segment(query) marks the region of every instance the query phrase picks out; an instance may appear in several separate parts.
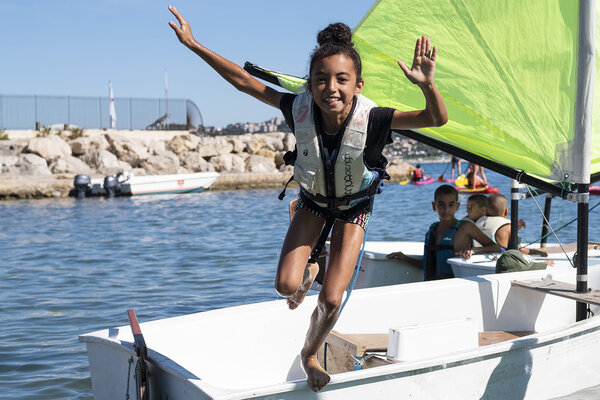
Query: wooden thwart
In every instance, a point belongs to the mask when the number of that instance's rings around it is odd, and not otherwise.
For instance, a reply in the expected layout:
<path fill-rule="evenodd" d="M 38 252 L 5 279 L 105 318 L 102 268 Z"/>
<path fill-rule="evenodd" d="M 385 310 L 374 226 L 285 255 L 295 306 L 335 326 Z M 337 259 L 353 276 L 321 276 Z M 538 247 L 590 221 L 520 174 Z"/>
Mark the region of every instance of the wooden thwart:
<path fill-rule="evenodd" d="M 333 330 L 328 335 L 325 342 L 327 346 L 327 350 L 322 346 L 317 355 L 320 363 L 325 366 L 330 374 L 352 371 L 357 360 L 362 359 L 364 362 L 361 369 L 371 368 L 386 365 L 393 363 L 385 358 L 385 355 L 380 354 L 387 352 L 388 340 L 388 333 L 366 334 L 343 334 Z M 479 346 L 483 346 L 510 340 L 536 333 L 532 331 L 513 331 L 509 332 L 501 331 L 489 331 L 487 332 L 479 332 Z M 370 356 L 374 353 L 380 353 L 375 357 Z"/>
<path fill-rule="evenodd" d="M 515 281 L 511 281 L 511 285 L 524 288 L 536 290 L 545 293 L 559 296 L 582 302 L 596 305 L 600 305 L 600 290 L 590 290 L 586 293 L 577 293 L 575 285 L 549 279 L 543 279 L 541 280 Z"/>
<path fill-rule="evenodd" d="M 363 357 L 366 352 L 384 352 L 387 350 L 388 342 L 388 333 L 372 334 L 342 334 L 336 331 L 332 330 L 326 338 L 326 342 L 343 350 L 348 354 L 357 357 Z"/>

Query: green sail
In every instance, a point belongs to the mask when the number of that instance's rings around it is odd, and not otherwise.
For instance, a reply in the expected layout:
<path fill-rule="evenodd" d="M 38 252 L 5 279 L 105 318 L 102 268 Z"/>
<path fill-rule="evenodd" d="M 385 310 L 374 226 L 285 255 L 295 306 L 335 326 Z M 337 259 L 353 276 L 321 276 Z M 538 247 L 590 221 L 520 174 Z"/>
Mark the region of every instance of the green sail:
<path fill-rule="evenodd" d="M 451 144 L 494 161 L 542 178 L 561 181 L 570 171 L 574 154 L 569 154 L 574 136 L 575 103 L 577 96 L 577 65 L 579 2 L 571 0 L 486 1 L 456 0 L 419 0 L 411 1 L 381 0 L 376 3 L 354 31 L 353 39 L 363 60 L 364 94 L 380 105 L 405 110 L 424 108 L 424 98 L 419 88 L 409 82 L 395 62 L 403 59 L 410 67 L 416 38 L 426 34 L 438 48 L 436 67 L 436 83 L 448 106 L 449 122 L 444 127 L 419 131 L 437 140 Z M 597 140 L 593 140 L 591 173 L 600 171 L 600 151 Z M 593 132 L 600 132 L 600 114 L 594 112 Z M 600 101 L 594 101 L 594 111 L 599 109 Z M 600 91 L 595 90 L 594 100 L 599 100 Z"/>
<path fill-rule="evenodd" d="M 468 0 L 378 0 L 353 32 L 353 40 L 361 56 L 365 83 L 363 93 L 380 105 L 405 111 L 425 108 L 425 101 L 420 89 L 408 81 L 397 64 L 397 59 L 411 65 L 416 39 L 426 34 L 438 49 L 436 64 L 436 83 L 448 107 L 449 121 L 444 127 L 418 130 L 424 135 L 517 170 L 551 181 L 569 181 L 575 160 L 581 156 L 573 150 L 577 93 L 579 15 L 579 2 L 575 0 L 537 0 L 517 1 L 495 0 L 478 1 Z M 592 123 L 591 158 L 591 175 L 600 171 L 600 55 L 596 52 Z M 303 79 L 275 72 L 269 72 L 277 77 L 281 86 L 295 93 L 305 90 Z M 596 43 L 600 43 L 600 18 L 596 17 Z"/>

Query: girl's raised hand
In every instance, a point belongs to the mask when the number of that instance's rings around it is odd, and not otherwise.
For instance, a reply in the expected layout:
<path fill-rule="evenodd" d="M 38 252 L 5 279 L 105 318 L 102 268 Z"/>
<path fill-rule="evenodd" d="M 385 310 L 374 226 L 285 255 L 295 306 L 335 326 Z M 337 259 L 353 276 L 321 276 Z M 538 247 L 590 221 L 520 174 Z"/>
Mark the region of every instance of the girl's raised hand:
<path fill-rule="evenodd" d="M 169 24 L 174 31 L 178 38 L 181 43 L 188 47 L 189 47 L 195 43 L 195 40 L 192 33 L 191 28 L 189 24 L 176 9 L 175 7 L 169 6 L 168 8 L 177 19 L 179 23 L 180 27 L 178 27 L 176 23 L 172 21 L 169 21 Z"/>
<path fill-rule="evenodd" d="M 415 46 L 414 57 L 411 69 L 409 69 L 404 62 L 400 60 L 397 62 L 409 80 L 413 83 L 419 85 L 425 85 L 433 83 L 434 79 L 435 65 L 435 61 L 437 53 L 437 49 L 434 45 L 432 51 L 430 47 L 430 38 L 424 36 L 418 38 Z"/>

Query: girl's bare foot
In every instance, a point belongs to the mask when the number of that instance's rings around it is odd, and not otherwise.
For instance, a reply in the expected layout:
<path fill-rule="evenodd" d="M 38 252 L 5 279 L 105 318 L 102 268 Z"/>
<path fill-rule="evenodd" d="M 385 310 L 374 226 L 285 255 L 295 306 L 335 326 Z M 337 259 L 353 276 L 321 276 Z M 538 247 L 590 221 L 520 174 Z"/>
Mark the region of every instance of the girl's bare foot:
<path fill-rule="evenodd" d="M 287 298 L 287 302 L 290 309 L 293 310 L 297 308 L 303 301 L 308 291 L 312 285 L 319 271 L 319 266 L 315 263 L 308 264 L 304 272 L 303 281 L 295 293 L 291 296 Z"/>
<path fill-rule="evenodd" d="M 310 388 L 315 392 L 320 390 L 329 383 L 330 379 L 329 375 L 320 365 L 315 354 L 307 357 L 302 357 L 302 365 L 307 375 L 307 381 Z"/>

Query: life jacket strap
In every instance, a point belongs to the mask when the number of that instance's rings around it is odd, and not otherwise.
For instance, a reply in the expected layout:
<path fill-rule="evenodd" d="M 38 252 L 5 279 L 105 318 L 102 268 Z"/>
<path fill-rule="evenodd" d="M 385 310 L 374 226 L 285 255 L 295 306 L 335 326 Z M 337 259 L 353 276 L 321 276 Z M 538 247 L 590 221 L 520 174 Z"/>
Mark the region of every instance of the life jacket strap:
<path fill-rule="evenodd" d="M 353 201 L 372 197 L 376 194 L 380 192 L 381 174 L 378 174 L 377 178 L 372 182 L 370 186 L 356 193 L 338 198 L 332 198 L 316 194 L 309 193 L 308 191 L 303 190 L 303 194 L 312 201 L 316 203 L 326 204 L 326 208 L 330 210 L 336 209 L 342 206 L 349 206 Z"/>
<path fill-rule="evenodd" d="M 321 233 L 308 261 L 308 263 L 316 263 L 322 251 L 326 241 L 336 220 L 336 217 L 332 215 L 328 215 L 325 223 L 321 231 Z"/>
<path fill-rule="evenodd" d="M 278 196 L 278 199 L 282 201 L 286 194 L 287 193 L 285 193 L 289 184 L 293 181 L 294 177 L 293 174 L 289 179 L 285 185 L 283 189 Z"/>

